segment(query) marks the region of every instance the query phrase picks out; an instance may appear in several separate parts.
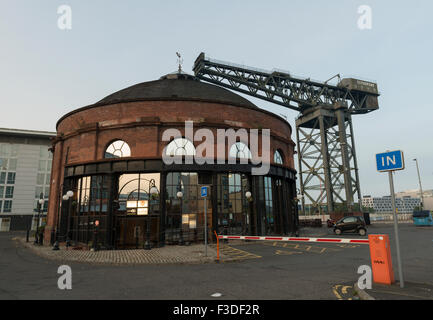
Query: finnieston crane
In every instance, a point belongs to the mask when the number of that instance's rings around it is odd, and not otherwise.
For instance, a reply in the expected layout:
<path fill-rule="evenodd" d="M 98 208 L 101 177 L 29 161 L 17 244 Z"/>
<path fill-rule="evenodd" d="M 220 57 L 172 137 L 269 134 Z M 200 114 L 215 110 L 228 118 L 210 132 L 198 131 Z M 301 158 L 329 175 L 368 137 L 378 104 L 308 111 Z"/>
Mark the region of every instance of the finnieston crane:
<path fill-rule="evenodd" d="M 302 207 L 305 208 L 305 201 L 307 197 L 314 208 L 319 208 L 326 201 L 328 213 L 333 213 L 338 202 L 347 206 L 347 212 L 354 212 L 354 196 L 357 196 L 360 209 L 362 198 L 361 194 L 352 122 L 352 115 L 365 114 L 379 109 L 378 99 L 379 95 L 377 83 L 350 78 L 340 79 L 339 75 L 332 78 L 323 83 L 292 76 L 289 72 L 280 70 L 267 71 L 243 66 L 208 58 L 202 52 L 195 61 L 193 69 L 196 77 L 202 80 L 292 109 L 301 113 L 296 119 L 296 130 L 298 153 L 298 161 Z M 340 82 L 336 85 L 327 84 L 329 81 L 338 76 Z"/>

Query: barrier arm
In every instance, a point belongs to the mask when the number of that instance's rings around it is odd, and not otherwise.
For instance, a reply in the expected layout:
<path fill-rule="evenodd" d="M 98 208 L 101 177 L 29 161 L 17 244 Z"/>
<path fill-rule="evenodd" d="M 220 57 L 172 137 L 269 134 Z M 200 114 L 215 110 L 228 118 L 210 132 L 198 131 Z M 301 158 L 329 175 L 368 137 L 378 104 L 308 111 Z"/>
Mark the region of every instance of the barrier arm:
<path fill-rule="evenodd" d="M 283 237 L 261 236 L 247 236 L 225 235 L 219 235 L 218 237 L 219 239 L 236 240 L 242 240 L 271 241 L 294 242 L 310 242 L 333 243 L 350 243 L 365 244 L 369 244 L 369 239 L 357 239 L 337 238 L 339 239 L 333 238 L 318 238 L 302 237 L 304 238 L 298 237 Z"/>

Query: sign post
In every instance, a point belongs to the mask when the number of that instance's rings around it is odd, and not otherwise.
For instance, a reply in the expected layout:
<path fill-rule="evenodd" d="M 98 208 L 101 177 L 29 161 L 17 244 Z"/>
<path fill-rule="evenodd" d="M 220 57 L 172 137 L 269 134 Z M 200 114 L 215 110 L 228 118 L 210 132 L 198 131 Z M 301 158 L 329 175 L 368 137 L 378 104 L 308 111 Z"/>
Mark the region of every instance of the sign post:
<path fill-rule="evenodd" d="M 201 197 L 205 198 L 204 199 L 204 222 L 205 226 L 204 230 L 205 232 L 204 236 L 205 240 L 205 255 L 207 258 L 207 203 L 208 187 L 206 186 L 202 186 L 201 189 Z"/>
<path fill-rule="evenodd" d="M 404 156 L 402 151 L 398 150 L 399 151 L 387 151 L 386 153 L 376 154 L 376 158 L 377 170 L 380 172 L 388 172 L 391 195 L 392 206 L 393 210 L 395 236 L 396 240 L 397 258 L 399 272 L 400 282 L 400 287 L 404 289 L 404 283 L 401 260 L 399 240 L 398 227 L 398 217 L 396 211 L 396 205 L 394 188 L 393 177 L 393 171 L 400 170 L 404 170 Z"/>

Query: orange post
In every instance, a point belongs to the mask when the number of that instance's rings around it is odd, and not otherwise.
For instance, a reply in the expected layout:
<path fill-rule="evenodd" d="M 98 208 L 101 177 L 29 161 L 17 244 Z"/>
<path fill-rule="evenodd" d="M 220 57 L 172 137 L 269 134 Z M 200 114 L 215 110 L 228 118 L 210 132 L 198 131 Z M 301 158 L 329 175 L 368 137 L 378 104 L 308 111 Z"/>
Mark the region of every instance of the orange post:
<path fill-rule="evenodd" d="M 376 283 L 385 284 L 389 285 L 395 282 L 394 274 L 392 265 L 389 235 L 369 235 L 369 243 L 371 260 L 373 276 L 373 281 Z"/>
<path fill-rule="evenodd" d="M 216 237 L 217 243 L 217 260 L 219 263 L 219 239 L 217 234 L 215 230 L 214 229 L 214 233 Z"/>

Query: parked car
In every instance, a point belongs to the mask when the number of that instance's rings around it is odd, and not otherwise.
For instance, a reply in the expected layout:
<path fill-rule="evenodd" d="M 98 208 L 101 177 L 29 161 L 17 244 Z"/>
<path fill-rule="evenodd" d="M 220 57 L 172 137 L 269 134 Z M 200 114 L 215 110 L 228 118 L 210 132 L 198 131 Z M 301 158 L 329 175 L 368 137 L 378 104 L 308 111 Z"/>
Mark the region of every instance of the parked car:
<path fill-rule="evenodd" d="M 349 216 L 341 219 L 334 224 L 334 232 L 337 236 L 344 232 L 348 232 L 357 233 L 362 236 L 364 236 L 367 234 L 367 230 L 365 222 L 363 218 L 358 216 Z"/>

